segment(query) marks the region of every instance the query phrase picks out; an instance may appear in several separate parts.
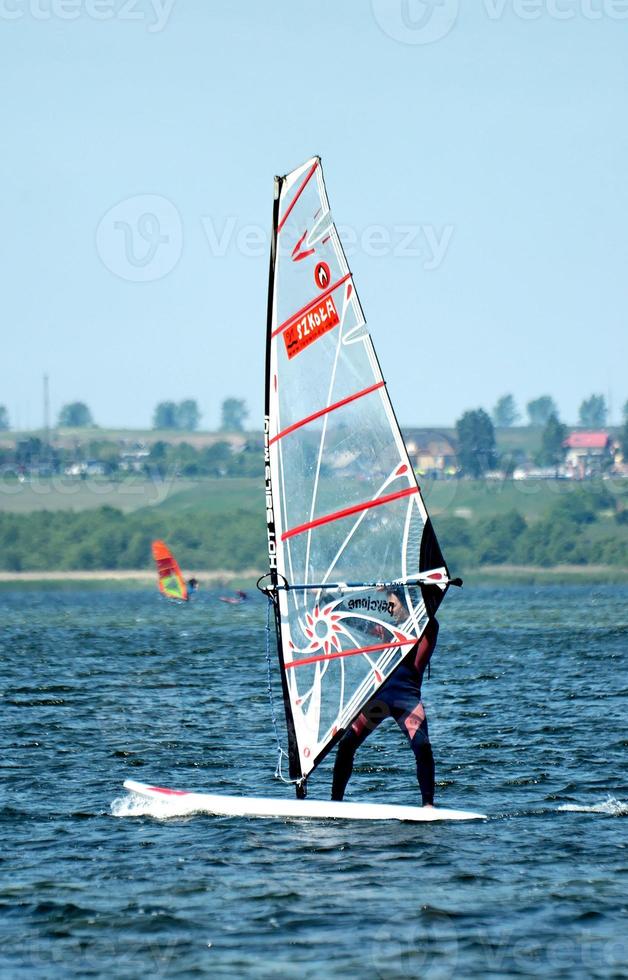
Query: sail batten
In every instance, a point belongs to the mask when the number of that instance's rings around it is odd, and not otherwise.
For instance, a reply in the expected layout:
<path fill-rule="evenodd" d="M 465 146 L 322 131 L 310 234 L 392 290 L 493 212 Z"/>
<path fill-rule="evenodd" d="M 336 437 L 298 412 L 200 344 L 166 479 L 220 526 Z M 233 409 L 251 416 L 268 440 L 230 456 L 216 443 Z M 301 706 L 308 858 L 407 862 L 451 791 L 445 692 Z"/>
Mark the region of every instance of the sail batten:
<path fill-rule="evenodd" d="M 319 158 L 314 158 L 276 182 L 269 288 L 265 433 L 267 513 L 270 571 L 274 593 L 279 659 L 286 716 L 291 777 L 305 780 L 346 728 L 419 640 L 428 623 L 428 605 L 432 616 L 451 582 L 437 544 L 395 415 L 340 239 L 332 219 Z M 402 623 L 395 623 L 386 589 L 397 589 L 405 607 Z"/>
<path fill-rule="evenodd" d="M 324 662 L 336 659 L 395 649 L 401 647 L 407 647 L 409 643 L 414 645 L 415 639 L 405 638 L 403 640 L 393 643 L 375 644 L 370 646 L 353 649 L 343 650 L 331 653 L 327 653 L 307 658 L 286 662 L 285 667 L 289 669 L 316 663 Z"/>
<path fill-rule="evenodd" d="M 301 526 L 286 531 L 281 535 L 284 541 L 292 537 L 328 523 L 344 519 L 358 513 L 365 512 L 372 508 L 383 505 L 419 492 L 419 488 L 410 488 L 372 500 L 363 502 L 336 512 L 322 516 Z"/>

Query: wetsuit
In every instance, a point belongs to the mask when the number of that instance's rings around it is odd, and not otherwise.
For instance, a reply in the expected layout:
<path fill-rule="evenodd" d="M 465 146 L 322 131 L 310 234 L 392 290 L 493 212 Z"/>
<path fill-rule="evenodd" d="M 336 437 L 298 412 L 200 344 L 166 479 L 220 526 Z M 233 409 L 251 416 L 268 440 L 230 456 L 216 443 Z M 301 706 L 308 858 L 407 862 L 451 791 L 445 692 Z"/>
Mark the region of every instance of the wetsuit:
<path fill-rule="evenodd" d="M 423 674 L 435 647 L 438 634 L 438 622 L 434 619 L 429 622 L 423 636 L 399 666 L 340 739 L 333 772 L 332 800 L 342 801 L 346 787 L 352 772 L 355 752 L 373 730 L 386 718 L 393 717 L 406 736 L 415 755 L 418 779 L 423 805 L 434 804 L 434 760 L 429 740 L 427 720 L 421 699 L 421 685 Z"/>

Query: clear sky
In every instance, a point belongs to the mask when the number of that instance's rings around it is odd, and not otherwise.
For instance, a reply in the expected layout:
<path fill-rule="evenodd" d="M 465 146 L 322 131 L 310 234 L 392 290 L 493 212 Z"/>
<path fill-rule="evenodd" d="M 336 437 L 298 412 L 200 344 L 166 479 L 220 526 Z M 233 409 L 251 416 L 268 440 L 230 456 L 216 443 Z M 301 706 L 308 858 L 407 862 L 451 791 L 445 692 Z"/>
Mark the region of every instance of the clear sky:
<path fill-rule="evenodd" d="M 380 0 L 0 0 L 1 154 L 1 299 L 0 396 L 15 425 L 40 426 L 42 374 L 49 373 L 53 416 L 66 401 L 85 400 L 101 426 L 148 426 L 157 400 L 197 398 L 206 428 L 216 426 L 224 397 L 246 398 L 254 427 L 262 425 L 268 246 L 273 174 L 287 172 L 313 154 L 321 154 L 334 217 L 351 240 L 350 263 L 401 424 L 452 424 L 465 408 L 491 407 L 502 393 L 512 392 L 520 405 L 544 392 L 554 395 L 565 421 L 575 421 L 580 400 L 593 392 L 612 393 L 615 419 L 628 396 L 628 137 L 628 5 L 622 0 Z"/>

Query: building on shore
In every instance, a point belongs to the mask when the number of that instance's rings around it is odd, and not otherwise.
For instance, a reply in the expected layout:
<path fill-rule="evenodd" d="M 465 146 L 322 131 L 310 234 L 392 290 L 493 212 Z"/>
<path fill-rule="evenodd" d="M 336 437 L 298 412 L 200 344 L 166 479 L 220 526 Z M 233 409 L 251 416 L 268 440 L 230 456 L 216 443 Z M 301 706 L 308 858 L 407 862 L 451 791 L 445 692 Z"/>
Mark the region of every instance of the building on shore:
<path fill-rule="evenodd" d="M 562 445 L 566 451 L 565 455 L 564 468 L 568 475 L 577 479 L 581 479 L 601 473 L 610 468 L 613 462 L 613 441 L 608 433 L 601 431 L 572 431 Z"/>

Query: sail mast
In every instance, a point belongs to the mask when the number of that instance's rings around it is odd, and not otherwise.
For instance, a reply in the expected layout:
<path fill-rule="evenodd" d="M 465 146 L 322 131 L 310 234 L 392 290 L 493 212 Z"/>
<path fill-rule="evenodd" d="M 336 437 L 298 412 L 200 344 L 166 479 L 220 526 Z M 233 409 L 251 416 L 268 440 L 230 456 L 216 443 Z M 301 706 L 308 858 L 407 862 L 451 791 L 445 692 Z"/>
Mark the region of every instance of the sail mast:
<path fill-rule="evenodd" d="M 265 484 L 269 571 L 271 582 L 270 593 L 273 603 L 277 642 L 277 650 L 279 663 L 288 740 L 288 754 L 290 779 L 299 780 L 302 776 L 283 656 L 281 623 L 278 588 L 279 584 L 277 565 L 277 541 L 275 523 L 272 471 L 270 463 L 270 433 L 271 385 L 274 375 L 272 341 L 275 299 L 277 245 L 279 214 L 279 203 L 283 178 L 275 177 L 269 272 L 269 280 L 267 314 L 265 411 L 264 435 Z M 297 797 L 303 797 L 305 793 L 297 781 L 296 788 Z"/>

